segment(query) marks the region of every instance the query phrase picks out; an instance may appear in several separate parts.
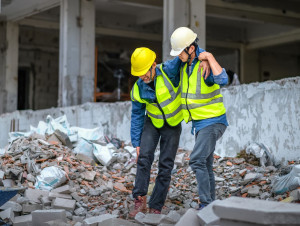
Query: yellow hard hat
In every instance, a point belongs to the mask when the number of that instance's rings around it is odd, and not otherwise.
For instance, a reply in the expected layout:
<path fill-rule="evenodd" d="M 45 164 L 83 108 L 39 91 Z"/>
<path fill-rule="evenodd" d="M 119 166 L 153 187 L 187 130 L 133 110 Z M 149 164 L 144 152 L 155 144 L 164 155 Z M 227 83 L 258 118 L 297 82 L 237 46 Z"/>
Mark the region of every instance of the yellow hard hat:
<path fill-rule="evenodd" d="M 170 40 L 172 48 L 172 49 L 170 53 L 171 56 L 178 56 L 185 48 L 189 46 L 196 40 L 197 36 L 197 34 L 193 32 L 190 28 L 186 27 L 180 27 L 176 29 L 171 36 Z"/>
<path fill-rule="evenodd" d="M 140 47 L 142 48 L 136 48 L 131 57 L 131 74 L 135 76 L 142 76 L 146 74 L 152 65 L 156 58 L 156 56 L 155 52 L 154 52 L 148 48 L 144 47 Z"/>

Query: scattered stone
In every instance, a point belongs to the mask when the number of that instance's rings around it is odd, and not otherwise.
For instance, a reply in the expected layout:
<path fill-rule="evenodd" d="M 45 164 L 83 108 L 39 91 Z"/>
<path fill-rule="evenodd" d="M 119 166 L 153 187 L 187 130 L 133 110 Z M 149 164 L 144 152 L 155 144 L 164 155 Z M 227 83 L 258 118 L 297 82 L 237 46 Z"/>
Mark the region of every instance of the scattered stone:
<path fill-rule="evenodd" d="M 65 199 L 61 198 L 57 198 L 53 200 L 52 206 L 53 208 L 58 209 L 72 210 L 72 212 L 75 208 L 76 201 L 74 200 Z"/>

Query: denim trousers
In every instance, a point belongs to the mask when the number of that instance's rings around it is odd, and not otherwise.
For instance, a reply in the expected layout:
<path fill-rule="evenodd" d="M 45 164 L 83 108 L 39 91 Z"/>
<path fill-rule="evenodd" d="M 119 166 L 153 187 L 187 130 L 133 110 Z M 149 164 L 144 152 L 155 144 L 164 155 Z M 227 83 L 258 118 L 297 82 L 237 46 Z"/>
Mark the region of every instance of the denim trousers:
<path fill-rule="evenodd" d="M 214 152 L 217 140 L 222 136 L 226 129 L 226 125 L 218 123 L 206 127 L 200 130 L 196 135 L 196 139 L 194 148 L 190 156 L 189 164 L 196 176 L 199 196 L 201 204 L 207 205 L 215 200 L 215 180 L 213 170 Z"/>
<path fill-rule="evenodd" d="M 132 193 L 134 198 L 136 198 L 139 196 L 143 196 L 147 194 L 149 183 L 151 166 L 153 162 L 154 158 L 154 154 L 158 143 L 160 138 L 160 152 L 158 168 L 159 168 L 154 187 L 152 194 L 149 201 L 149 207 L 154 209 L 161 210 L 164 204 L 167 194 L 169 186 L 171 179 L 171 172 L 173 168 L 177 150 L 178 148 L 181 131 L 181 124 L 174 127 L 172 127 L 166 124 L 161 128 L 157 128 L 152 124 L 151 119 L 147 116 L 145 116 L 145 121 L 143 130 L 141 138 L 140 151 L 137 163 L 137 171 L 135 181 L 135 185 Z"/>

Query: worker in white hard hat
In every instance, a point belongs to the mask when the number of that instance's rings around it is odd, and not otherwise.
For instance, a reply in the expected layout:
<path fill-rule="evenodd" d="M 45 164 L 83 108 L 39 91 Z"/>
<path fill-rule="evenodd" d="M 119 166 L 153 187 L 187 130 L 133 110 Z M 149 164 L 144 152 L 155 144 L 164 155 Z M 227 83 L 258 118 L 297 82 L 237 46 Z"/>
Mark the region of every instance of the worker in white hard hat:
<path fill-rule="evenodd" d="M 197 43 L 197 34 L 187 27 L 179 27 L 173 33 L 170 40 L 172 48 L 170 55 L 179 57 L 182 62 L 180 71 L 181 81 L 181 97 L 183 116 L 186 123 L 192 121 L 192 134 L 195 134 L 195 145 L 191 154 L 189 163 L 191 168 L 195 173 L 198 185 L 198 192 L 200 201 L 199 210 L 215 200 L 215 183 L 213 169 L 214 152 L 217 140 L 222 136 L 225 131 L 228 124 L 226 116 L 226 110 L 223 103 L 223 98 L 220 92 L 220 85 L 227 85 L 228 77 L 224 68 L 222 68 L 211 53 L 207 52 L 200 52 Z M 207 74 L 199 72 L 199 66 L 201 62 L 207 61 L 211 69 L 211 73 Z"/>

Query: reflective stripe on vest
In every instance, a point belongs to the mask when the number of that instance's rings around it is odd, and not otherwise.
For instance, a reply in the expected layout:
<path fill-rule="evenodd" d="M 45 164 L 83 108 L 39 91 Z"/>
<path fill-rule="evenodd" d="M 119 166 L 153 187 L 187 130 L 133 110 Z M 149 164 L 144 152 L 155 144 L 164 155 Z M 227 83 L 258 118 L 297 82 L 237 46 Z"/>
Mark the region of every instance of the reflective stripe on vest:
<path fill-rule="evenodd" d="M 219 85 L 215 84 L 210 87 L 205 84 L 204 79 L 201 75 L 203 71 L 202 67 L 200 72 L 198 72 L 200 62 L 198 61 L 195 66 L 189 78 L 186 72 L 187 63 L 181 69 L 181 81 L 182 85 L 181 94 L 181 99 L 184 117 L 184 120 L 187 122 L 191 120 L 201 120 L 209 118 L 217 117 L 225 114 L 226 110 L 223 104 L 223 97 L 220 93 L 220 89 Z"/>

